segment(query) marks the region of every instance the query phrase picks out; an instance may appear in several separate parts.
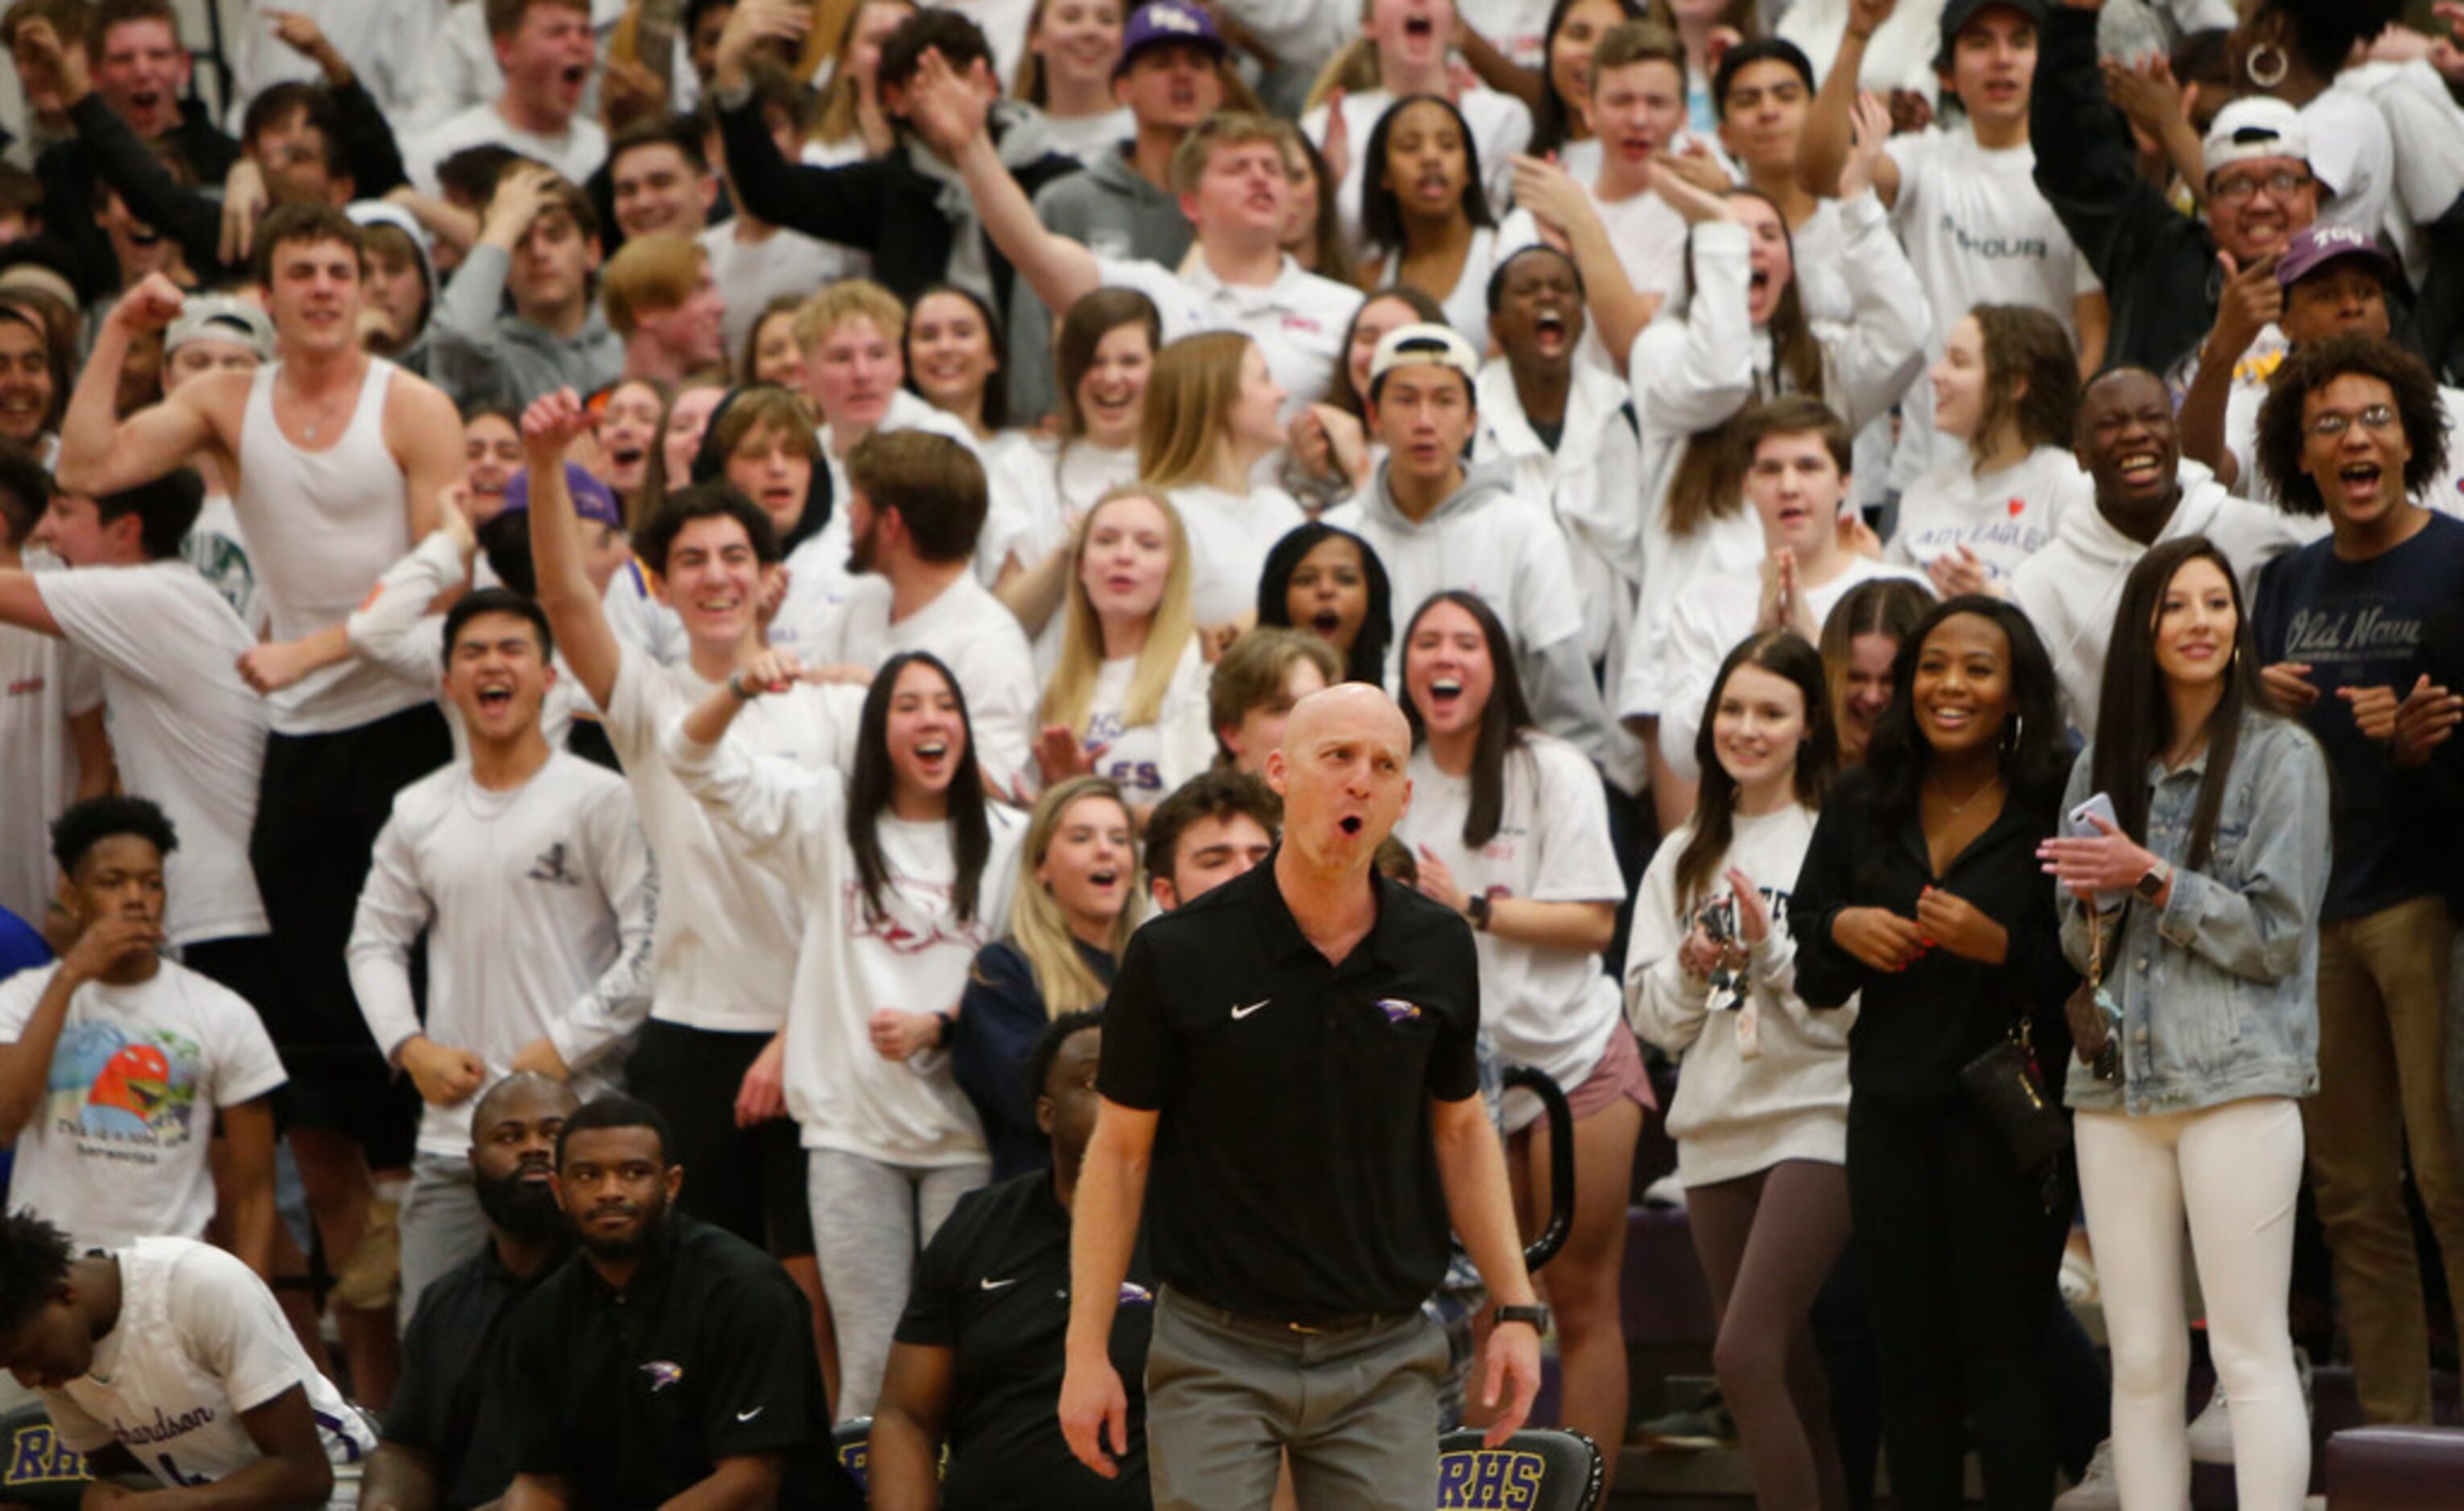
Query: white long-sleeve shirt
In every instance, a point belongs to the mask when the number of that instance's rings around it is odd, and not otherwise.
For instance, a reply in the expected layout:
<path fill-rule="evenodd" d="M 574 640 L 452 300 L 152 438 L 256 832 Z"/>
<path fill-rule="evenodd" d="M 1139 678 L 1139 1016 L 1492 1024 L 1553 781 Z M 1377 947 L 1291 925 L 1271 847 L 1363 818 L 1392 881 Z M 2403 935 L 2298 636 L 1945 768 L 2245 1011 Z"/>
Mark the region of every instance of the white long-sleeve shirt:
<path fill-rule="evenodd" d="M 868 912 L 847 832 L 846 782 L 840 772 L 752 759 L 732 739 L 713 747 L 686 739 L 680 718 L 663 734 L 662 749 L 679 782 L 703 805 L 721 839 L 782 882 L 801 909 L 802 938 L 788 1007 L 783 1094 L 807 1149 L 825 1149 L 901 1166 L 947 1167 L 982 1160 L 986 1148 L 979 1121 L 938 1051 L 927 1050 L 900 1063 L 884 1058 L 869 1041 L 869 1021 L 879 1008 L 955 1013 L 976 952 L 1004 932 L 1023 823 L 998 804 L 988 807 L 992 841 L 971 918 L 959 918 L 953 902 L 957 865 L 945 822 L 914 822 L 881 815 L 877 830 L 889 875 L 878 919 Z"/>
<path fill-rule="evenodd" d="M 377 842 L 348 946 L 349 976 L 371 1033 L 388 1059 L 415 1033 L 480 1056 L 493 1079 L 506 1073 L 519 1049 L 545 1037 L 575 1074 L 583 1095 L 607 1087 L 608 1062 L 627 1045 L 648 1014 L 658 884 L 626 782 L 581 758 L 557 751 L 521 787 L 500 793 L 480 788 L 465 765 L 451 764 L 402 790 Z M 458 1156 L 470 1147 L 470 1103 L 425 1108 L 417 1141 L 421 1152 Z M 407 970 L 410 949 L 427 930 L 428 1012 L 424 1029 L 415 1009 Z"/>
<path fill-rule="evenodd" d="M 1749 952 L 1747 1002 L 1736 1010 L 1713 1014 L 1708 982 L 1686 976 L 1677 955 L 1704 898 L 1683 907 L 1676 891 L 1676 866 L 1693 834 L 1690 822 L 1663 840 L 1639 889 L 1623 973 L 1629 1021 L 1642 1038 L 1682 1060 L 1678 1087 L 1668 1108 L 1668 1131 L 1678 1144 L 1680 1179 L 1689 1187 L 1735 1179 L 1792 1158 L 1843 1165 L 1849 1090 L 1846 1045 L 1857 1005 L 1817 1012 L 1808 1009 L 1793 992 L 1793 942 L 1788 931 L 1787 902 L 1815 824 L 1815 812 L 1793 803 L 1772 814 L 1736 818 L 1728 850 L 1710 869 L 1709 895 L 1731 893 L 1726 872 L 1735 867 L 1754 883 L 1771 918 L 1771 930 Z"/>

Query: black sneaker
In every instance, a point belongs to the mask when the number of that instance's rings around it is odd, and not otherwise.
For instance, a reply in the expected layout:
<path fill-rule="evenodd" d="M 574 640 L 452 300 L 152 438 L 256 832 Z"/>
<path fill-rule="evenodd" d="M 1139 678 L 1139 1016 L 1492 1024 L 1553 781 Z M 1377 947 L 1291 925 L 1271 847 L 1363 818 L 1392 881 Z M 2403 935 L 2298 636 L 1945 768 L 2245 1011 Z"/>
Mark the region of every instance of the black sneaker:
<path fill-rule="evenodd" d="M 1737 1427 L 1717 1387 L 1705 1391 L 1694 1406 L 1639 1423 L 1637 1435 L 1646 1448 L 1695 1451 L 1739 1448 L 1741 1441 Z"/>

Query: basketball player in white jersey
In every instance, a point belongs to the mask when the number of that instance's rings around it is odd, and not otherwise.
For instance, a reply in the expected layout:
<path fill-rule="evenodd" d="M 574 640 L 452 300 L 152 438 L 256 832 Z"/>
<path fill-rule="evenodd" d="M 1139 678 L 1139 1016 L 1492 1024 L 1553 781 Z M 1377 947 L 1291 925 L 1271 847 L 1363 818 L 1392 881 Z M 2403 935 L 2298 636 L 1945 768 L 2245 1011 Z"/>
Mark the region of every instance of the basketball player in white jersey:
<path fill-rule="evenodd" d="M 158 1480 L 165 1500 L 210 1483 L 218 1505 L 271 1511 L 354 1503 L 358 1467 L 377 1444 L 368 1423 L 307 1360 L 268 1287 L 236 1258 L 205 1242 L 158 1237 L 73 1258 L 67 1237 L 41 1217 L 20 1214 L 0 1218 L 0 1366 L 39 1394 L 57 1434 L 98 1480 L 143 1473 Z M 83 1496 L 87 1507 L 156 1504 L 156 1493 L 98 1484 Z"/>
<path fill-rule="evenodd" d="M 257 232 L 257 270 L 276 333 L 276 361 L 253 371 L 204 375 L 122 422 L 114 402 L 131 342 L 177 317 L 184 296 L 166 279 L 149 278 L 122 297 L 104 323 L 64 417 L 57 471 L 62 488 L 91 495 L 120 491 L 210 456 L 236 476 L 233 505 L 252 551 L 275 640 L 291 640 L 344 620 L 384 570 L 436 526 L 465 466 L 460 417 L 438 389 L 362 349 L 358 333 L 366 267 L 360 229 L 337 208 L 298 204 L 271 211 Z M 356 660 L 318 672 L 275 694 L 251 858 L 285 976 L 256 1003 L 294 1079 L 284 1106 L 291 1142 L 338 1283 L 353 1358 L 378 1364 L 359 1376 L 363 1397 L 381 1404 L 390 1385 L 390 1273 L 351 1266 L 369 1225 L 370 1170 L 407 1167 L 415 1106 L 377 1054 L 352 995 L 343 957 L 357 896 L 396 790 L 451 758 L 450 735 L 429 687 Z"/>

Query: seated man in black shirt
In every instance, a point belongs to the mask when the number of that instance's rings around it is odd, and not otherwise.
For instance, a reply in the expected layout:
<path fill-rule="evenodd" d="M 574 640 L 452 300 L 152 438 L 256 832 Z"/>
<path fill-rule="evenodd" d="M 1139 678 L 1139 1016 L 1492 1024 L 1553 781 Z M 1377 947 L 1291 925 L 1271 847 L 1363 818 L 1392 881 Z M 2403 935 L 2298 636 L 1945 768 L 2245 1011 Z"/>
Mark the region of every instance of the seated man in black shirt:
<path fill-rule="evenodd" d="M 1111 1358 L 1128 1391 L 1129 1446 L 1115 1479 L 1102 1479 L 1074 1458 L 1060 1431 L 1057 1412 L 1068 1314 L 1070 1216 L 1082 1157 L 1096 1116 L 1102 1015 L 1089 1011 L 1066 1014 L 1048 1023 L 1028 1060 L 1038 1123 L 1049 1138 L 1052 1165 L 965 1195 L 922 1254 L 890 1359 L 869 1446 L 869 1491 L 874 1511 L 1069 1508 L 1145 1508 L 1150 1502 L 1143 1449 L 1143 1380 L 1155 1284 L 1141 1247 L 1133 1257 L 1111 1333 Z M 943 1441 L 951 1451 L 945 1478 L 935 1475 Z"/>
<path fill-rule="evenodd" d="M 704 1511 L 859 1506 L 862 1499 L 826 1452 L 827 1410 L 804 1300 L 776 1260 L 722 1229 L 669 1210 L 686 1172 L 668 1156 L 672 1142 L 661 1114 L 634 1098 L 609 1094 L 588 1103 L 567 1119 L 558 1141 L 556 1183 L 563 1209 L 578 1231 L 583 1252 L 541 1282 L 513 1311 L 506 1355 L 516 1455 L 506 1511 L 627 1511 L 682 1501 Z"/>
<path fill-rule="evenodd" d="M 526 1071 L 501 1079 L 480 1098 L 473 1111 L 472 1163 L 477 1198 L 488 1222 L 490 1242 L 424 1291 L 404 1340 L 404 1369 L 385 1419 L 383 1439 L 366 1469 L 359 1511 L 459 1511 L 502 1498 L 514 1475 L 514 1403 L 505 1395 L 504 1324 L 515 1304 L 565 1258 L 573 1239 L 554 1184 L 554 1153 L 561 1128 L 581 1104 L 567 1084 Z"/>

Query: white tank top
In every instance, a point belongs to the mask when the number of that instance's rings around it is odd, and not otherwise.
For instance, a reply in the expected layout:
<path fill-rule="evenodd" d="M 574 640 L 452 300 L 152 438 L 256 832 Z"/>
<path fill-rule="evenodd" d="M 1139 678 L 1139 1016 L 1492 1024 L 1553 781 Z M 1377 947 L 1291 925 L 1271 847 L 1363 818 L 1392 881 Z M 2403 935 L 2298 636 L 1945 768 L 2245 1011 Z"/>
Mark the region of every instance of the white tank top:
<path fill-rule="evenodd" d="M 394 364 L 371 358 L 354 409 L 335 444 L 313 452 L 295 446 L 282 432 L 274 413 L 273 393 L 281 363 L 268 364 L 255 372 L 243 415 L 233 506 L 246 538 L 274 639 L 287 641 L 342 623 L 372 589 L 381 574 L 409 551 L 406 474 L 384 442 L 383 416 Z M 271 728 L 286 735 L 329 733 L 363 725 L 431 699 L 434 690 L 405 681 L 371 662 L 354 659 L 310 675 L 271 698 Z"/>

